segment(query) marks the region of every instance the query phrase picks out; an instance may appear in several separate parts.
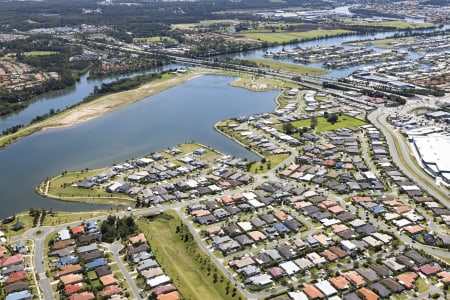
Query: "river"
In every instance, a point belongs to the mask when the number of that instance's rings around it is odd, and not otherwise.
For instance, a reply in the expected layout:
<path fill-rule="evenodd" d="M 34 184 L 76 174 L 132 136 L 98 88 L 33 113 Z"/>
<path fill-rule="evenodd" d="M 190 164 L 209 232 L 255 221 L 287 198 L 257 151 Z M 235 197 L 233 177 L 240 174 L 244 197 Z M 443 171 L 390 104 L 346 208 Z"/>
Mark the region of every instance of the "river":
<path fill-rule="evenodd" d="M 68 211 L 91 210 L 99 207 L 86 204 L 64 202 L 47 199 L 36 194 L 33 189 L 39 182 L 64 170 L 74 170 L 100 168 L 134 157 L 140 156 L 185 142 L 193 140 L 210 146 L 222 152 L 254 160 L 259 158 L 244 148 L 214 131 L 213 126 L 217 121 L 238 116 L 271 111 L 275 108 L 274 99 L 279 92 L 275 91 L 254 93 L 243 89 L 231 87 L 227 85 L 231 78 L 218 76 L 203 76 L 93 120 L 66 128 L 37 133 L 22 139 L 0 151 L 0 163 L 2 175 L 0 182 L 0 219 L 30 208 L 42 208 Z M 85 74 L 75 87 L 41 96 L 25 110 L 0 120 L 0 128 L 4 129 L 17 124 L 27 124 L 33 117 L 46 113 L 51 109 L 62 109 L 76 103 L 92 92 L 95 86 L 113 79 L 88 81 Z M 392 37 L 396 32 L 347 36 L 323 39 L 285 46 L 286 49 L 297 47 L 311 47 L 319 45 L 340 45 L 345 42 L 371 38 L 370 39 Z M 280 51 L 283 46 L 234 55 L 238 57 L 253 57 L 262 58 L 266 51 Z M 349 70 L 339 70 L 329 76 L 338 76 Z"/>
<path fill-rule="evenodd" d="M 50 200 L 40 196 L 34 192 L 34 187 L 47 177 L 53 176 L 62 171 L 101 168 L 131 158 L 140 156 L 185 142 L 194 141 L 211 146 L 220 151 L 253 160 L 259 160 L 257 156 L 229 139 L 214 131 L 213 127 L 216 122 L 233 117 L 271 111 L 275 108 L 274 100 L 279 91 L 272 91 L 255 93 L 245 89 L 232 87 L 227 84 L 235 78 L 219 76 L 202 76 L 121 109 L 92 120 L 71 127 L 36 133 L 15 143 L 0 151 L 0 164 L 2 168 L 0 207 L 0 219 L 17 212 L 27 210 L 31 207 L 70 211 L 92 209 L 89 205 Z"/>

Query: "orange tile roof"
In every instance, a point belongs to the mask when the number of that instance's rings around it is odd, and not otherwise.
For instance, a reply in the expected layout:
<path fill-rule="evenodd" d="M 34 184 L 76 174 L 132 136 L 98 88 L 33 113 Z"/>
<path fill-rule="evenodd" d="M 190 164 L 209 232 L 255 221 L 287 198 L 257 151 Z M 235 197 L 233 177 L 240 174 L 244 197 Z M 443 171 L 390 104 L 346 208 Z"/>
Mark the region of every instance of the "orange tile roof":
<path fill-rule="evenodd" d="M 338 277 L 331 278 L 330 277 L 329 282 L 333 285 L 338 289 L 341 290 L 348 289 L 350 283 L 342 276 L 338 276 Z"/>
<path fill-rule="evenodd" d="M 358 290 L 361 295 L 366 299 L 364 300 L 378 300 L 379 298 L 377 294 L 370 290 L 365 288 L 362 288 Z"/>
<path fill-rule="evenodd" d="M 59 241 L 55 242 L 52 247 L 52 250 L 56 250 L 66 248 L 67 246 L 75 244 L 75 240 L 73 239 L 68 239 L 70 240 Z"/>
<path fill-rule="evenodd" d="M 356 286 L 357 287 L 361 286 L 365 284 L 365 280 L 363 279 L 361 275 L 360 275 L 355 271 L 349 271 L 341 274 L 343 276 L 352 283 L 352 285 Z"/>
<path fill-rule="evenodd" d="M 396 200 L 386 200 L 382 202 L 384 203 L 383 204 L 387 205 L 388 206 L 397 206 L 402 204 L 402 203 Z"/>
<path fill-rule="evenodd" d="M 90 300 L 95 299 L 95 295 L 93 293 L 89 292 L 82 292 L 84 293 L 75 294 L 71 296 L 70 295 L 70 300 Z"/>
<path fill-rule="evenodd" d="M 417 273 L 406 273 L 396 276 L 396 278 L 397 280 L 407 288 L 410 289 L 414 286 L 414 283 L 417 277 L 418 277 Z"/>
<path fill-rule="evenodd" d="M 223 196 L 221 199 L 221 201 L 225 204 L 229 204 L 234 202 L 233 198 L 230 196 Z"/>
<path fill-rule="evenodd" d="M 161 294 L 157 296 L 157 300 L 179 300 L 180 298 L 180 297 L 177 291 L 175 291 L 165 294 Z"/>
<path fill-rule="evenodd" d="M 262 233 L 259 231 L 252 231 L 247 233 L 250 237 L 251 238 L 255 241 L 259 241 L 267 239 L 266 238 L 266 236 Z"/>
<path fill-rule="evenodd" d="M 408 225 L 410 226 L 406 226 L 402 228 L 407 231 L 411 234 L 415 234 L 423 231 L 424 229 L 425 228 L 419 225 Z"/>
<path fill-rule="evenodd" d="M 310 206 L 313 205 L 309 202 L 305 201 L 300 201 L 302 202 L 296 202 L 294 205 L 295 208 L 298 209 Z"/>
<path fill-rule="evenodd" d="M 442 272 L 437 273 L 437 275 L 440 279 L 441 282 L 445 283 L 449 283 L 450 281 L 450 273 L 446 271 L 442 271 Z"/>
<path fill-rule="evenodd" d="M 84 226 L 80 225 L 79 226 L 75 226 L 71 228 L 72 235 L 73 234 L 84 233 Z"/>
<path fill-rule="evenodd" d="M 64 275 L 81 271 L 82 269 L 80 265 L 78 264 L 74 265 L 65 265 L 60 267 L 59 275 L 61 276 Z"/>
<path fill-rule="evenodd" d="M 395 208 L 395 209 L 398 214 L 400 214 L 411 211 L 411 208 L 410 207 L 405 205 L 402 205 Z"/>
<path fill-rule="evenodd" d="M 346 225 L 342 224 L 335 224 L 330 227 L 332 227 L 332 231 L 335 233 L 343 232 L 344 231 L 349 229 L 350 228 Z"/>
<path fill-rule="evenodd" d="M 368 202 L 372 201 L 370 197 L 364 196 L 354 196 L 352 197 L 353 201 L 358 202 Z"/>
<path fill-rule="evenodd" d="M 328 210 L 334 214 L 341 213 L 339 212 L 343 212 L 346 210 L 340 206 L 336 205 L 337 206 L 329 207 Z"/>
<path fill-rule="evenodd" d="M 303 289 L 303 292 L 307 294 L 307 296 L 311 299 L 321 299 L 325 298 L 324 294 L 321 293 L 317 288 L 310 284 L 311 285 L 305 285 Z"/>
<path fill-rule="evenodd" d="M 63 283 L 64 285 L 71 284 L 82 281 L 83 279 L 82 275 L 76 274 L 70 274 L 62 276 L 61 275 L 60 279 Z"/>
<path fill-rule="evenodd" d="M 328 239 L 329 239 L 326 235 L 322 234 L 315 234 L 317 235 L 313 235 L 313 238 L 317 240 L 322 246 L 327 246 L 329 244 Z"/>
<path fill-rule="evenodd" d="M 191 212 L 191 215 L 194 216 L 199 217 L 209 215 L 211 214 L 209 210 L 195 210 Z"/>
<path fill-rule="evenodd" d="M 116 284 L 118 282 L 116 278 L 115 279 L 114 274 L 111 274 L 107 275 L 100 277 L 100 280 L 103 286 L 107 286 L 109 285 Z"/>
<path fill-rule="evenodd" d="M 320 253 L 320 255 L 325 256 L 328 261 L 333 261 L 339 258 L 338 257 L 335 253 L 334 253 L 327 249 Z"/>
<path fill-rule="evenodd" d="M 110 296 L 115 294 L 119 294 L 121 293 L 123 289 L 117 285 L 108 285 L 110 286 L 106 286 L 99 294 L 101 297 L 105 297 Z"/>
<path fill-rule="evenodd" d="M 137 235 L 129 238 L 129 242 L 132 244 L 142 243 L 146 243 L 147 241 L 145 235 L 142 233 L 140 233 Z"/>
<path fill-rule="evenodd" d="M 288 217 L 283 211 L 275 211 L 273 214 L 277 219 L 281 221 L 285 221 Z"/>
<path fill-rule="evenodd" d="M 320 203 L 320 205 L 323 209 L 324 208 L 335 206 L 336 202 L 332 200 L 328 200 L 330 199 L 323 201 Z"/>

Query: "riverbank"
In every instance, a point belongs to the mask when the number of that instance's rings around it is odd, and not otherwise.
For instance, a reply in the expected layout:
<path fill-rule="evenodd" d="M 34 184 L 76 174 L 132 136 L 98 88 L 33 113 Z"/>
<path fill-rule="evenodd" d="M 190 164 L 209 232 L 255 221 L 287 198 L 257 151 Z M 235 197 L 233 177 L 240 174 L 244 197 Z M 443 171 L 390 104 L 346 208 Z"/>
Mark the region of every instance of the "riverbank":
<path fill-rule="evenodd" d="M 23 137 L 27 136 L 39 131 L 65 127 L 67 127 L 90 120 L 138 101 L 178 85 L 202 75 L 206 73 L 195 71 L 190 71 L 185 74 L 166 74 L 160 79 L 156 80 L 132 90 L 106 95 L 95 100 L 61 112 L 51 117 L 40 122 L 29 125 L 12 134 L 6 135 L 0 137 L 0 149 Z"/>

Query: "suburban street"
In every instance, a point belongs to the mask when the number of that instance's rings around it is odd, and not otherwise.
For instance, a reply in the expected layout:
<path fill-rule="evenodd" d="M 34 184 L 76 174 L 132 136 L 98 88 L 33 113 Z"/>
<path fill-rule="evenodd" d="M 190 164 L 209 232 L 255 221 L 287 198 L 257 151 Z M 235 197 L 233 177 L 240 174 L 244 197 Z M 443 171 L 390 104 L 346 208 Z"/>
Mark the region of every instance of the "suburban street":
<path fill-rule="evenodd" d="M 108 249 L 112 254 L 115 261 L 122 273 L 125 279 L 130 287 L 136 298 L 136 299 L 141 300 L 142 298 L 139 291 L 138 287 L 137 287 L 135 282 L 131 277 L 129 272 L 123 263 L 119 253 L 123 248 L 124 246 L 119 242 L 113 242 L 115 243 L 109 245 Z"/>

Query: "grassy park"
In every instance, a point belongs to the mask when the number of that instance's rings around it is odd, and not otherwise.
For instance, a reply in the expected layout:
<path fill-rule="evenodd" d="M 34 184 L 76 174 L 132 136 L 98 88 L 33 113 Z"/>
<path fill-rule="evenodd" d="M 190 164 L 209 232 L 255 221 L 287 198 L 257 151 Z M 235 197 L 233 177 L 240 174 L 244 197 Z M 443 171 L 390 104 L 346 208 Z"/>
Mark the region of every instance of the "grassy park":
<path fill-rule="evenodd" d="M 167 211 L 163 214 L 153 219 L 141 219 L 137 221 L 140 231 L 144 233 L 150 244 L 152 250 L 161 266 L 171 278 L 174 284 L 182 295 L 184 299 L 244 299 L 243 295 L 233 287 L 227 276 L 223 274 L 204 252 L 200 248 L 187 227 L 180 218 L 175 211 Z"/>
<path fill-rule="evenodd" d="M 386 21 L 372 22 L 352 22 L 350 19 L 346 24 L 350 25 L 367 26 L 386 27 L 390 27 L 398 29 L 423 29 L 432 27 L 436 26 L 436 25 L 429 23 L 424 23 L 410 22 L 399 20 Z"/>
<path fill-rule="evenodd" d="M 260 59 L 246 59 L 246 60 L 257 63 L 260 67 L 264 68 L 268 68 L 280 70 L 293 73 L 313 75 L 315 76 L 319 76 L 324 74 L 329 73 L 329 71 L 305 66 L 293 64 L 270 60 Z"/>
<path fill-rule="evenodd" d="M 33 51 L 29 52 L 24 52 L 24 55 L 27 56 L 45 56 L 58 54 L 60 52 L 52 51 Z"/>
<path fill-rule="evenodd" d="M 109 193 L 103 188 L 98 187 L 91 189 L 83 189 L 72 185 L 102 172 L 102 170 L 81 170 L 83 171 L 63 172 L 54 177 L 42 182 L 37 188 L 37 192 L 43 195 L 43 196 L 55 198 L 66 201 L 71 201 L 101 204 L 129 205 L 134 199 L 125 194 L 113 194 Z"/>
<path fill-rule="evenodd" d="M 290 32 L 286 31 L 282 32 L 271 32 L 270 30 L 252 31 L 247 31 L 242 33 L 243 36 L 253 39 L 267 42 L 272 43 L 287 43 L 296 40 L 300 41 L 305 40 L 309 40 L 327 37 L 338 36 L 344 34 L 348 34 L 352 31 L 336 29 L 338 30 L 327 30 L 317 29 L 303 32 Z"/>
<path fill-rule="evenodd" d="M 364 121 L 346 115 L 338 116 L 338 121 L 334 124 L 328 122 L 326 118 L 322 117 L 317 117 L 317 125 L 315 128 L 315 132 L 319 133 L 320 132 L 331 130 L 335 130 L 345 128 L 346 128 L 368 124 Z M 291 123 L 295 128 L 310 127 L 311 125 L 311 119 L 305 119 L 292 122 Z M 278 130 L 282 131 L 282 124 L 277 127 Z"/>

